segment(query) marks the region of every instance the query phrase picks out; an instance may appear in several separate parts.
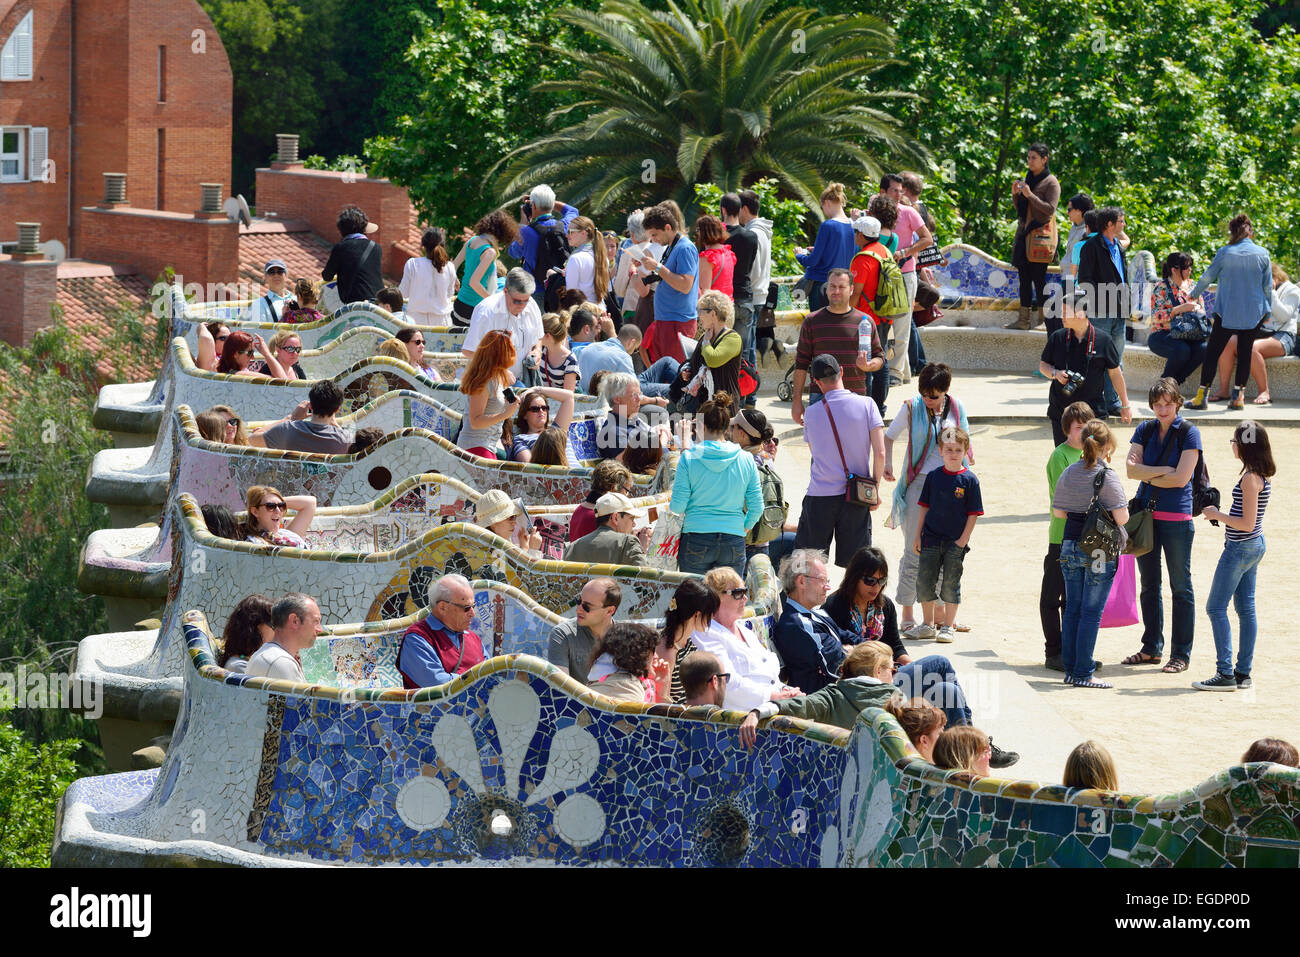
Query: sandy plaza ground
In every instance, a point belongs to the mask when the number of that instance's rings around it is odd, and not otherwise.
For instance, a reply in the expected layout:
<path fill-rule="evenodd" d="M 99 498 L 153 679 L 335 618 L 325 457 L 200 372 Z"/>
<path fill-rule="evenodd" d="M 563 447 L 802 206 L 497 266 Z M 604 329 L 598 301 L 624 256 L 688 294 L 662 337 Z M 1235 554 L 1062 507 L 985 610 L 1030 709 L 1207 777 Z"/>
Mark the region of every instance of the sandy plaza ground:
<path fill-rule="evenodd" d="M 1190 671 L 1180 675 L 1162 674 L 1157 666 L 1120 666 L 1120 660 L 1140 648 L 1142 625 L 1101 630 L 1095 656 L 1104 663 L 1099 676 L 1115 684 L 1114 690 L 1077 689 L 1062 684 L 1060 674 L 1045 669 L 1038 601 L 1049 516 L 1045 464 L 1053 448 L 1043 380 L 1024 375 L 957 373 L 952 390 L 968 407 L 985 510 L 973 533 L 962 584 L 963 598 L 959 621 L 973 627 L 948 646 L 931 641 L 906 642 L 913 657 L 936 653 L 949 656 L 970 696 L 976 724 L 992 734 L 999 746 L 1020 751 L 1023 759 L 1006 776 L 1058 782 L 1068 752 L 1086 737 L 1102 741 L 1116 759 L 1122 790 L 1138 793 L 1167 793 L 1196 786 L 1208 776 L 1237 762 L 1250 741 L 1266 735 L 1300 740 L 1294 700 L 1300 681 L 1300 662 L 1287 652 L 1294 629 L 1286 596 L 1295 589 L 1289 557 L 1300 543 L 1300 526 L 1284 506 L 1300 461 L 1300 428 L 1300 410 L 1280 402 L 1266 409 L 1227 414 L 1222 402 L 1192 418 L 1201 430 L 1212 483 L 1222 491 L 1226 509 L 1238 471 L 1229 443 L 1236 420 L 1255 415 L 1268 429 L 1279 470 L 1263 528 L 1269 550 L 1258 571 L 1257 608 L 1259 627 L 1251 690 L 1227 694 L 1195 691 L 1190 683 L 1214 674 L 1213 636 L 1204 608 L 1224 540 L 1223 530 L 1196 519 L 1192 569 L 1197 615 Z M 778 460 L 795 520 L 811 459 L 785 404 L 766 394 L 759 402 L 783 440 Z M 903 547 L 901 530 L 883 528 L 884 505 L 873 522 L 873 543 L 884 549 L 894 572 Z M 1114 423 L 1121 446 L 1111 463 L 1121 472 L 1133 427 Z M 891 390 L 886 422 L 915 390 L 914 382 Z M 1171 602 L 1166 574 L 1164 592 L 1167 661 Z M 1135 416 L 1150 416 L 1143 397 L 1133 396 Z M 832 566 L 832 585 L 837 585 L 842 571 Z M 1138 483 L 1125 479 L 1126 490 L 1132 495 Z M 1235 642 L 1238 623 L 1230 610 Z"/>

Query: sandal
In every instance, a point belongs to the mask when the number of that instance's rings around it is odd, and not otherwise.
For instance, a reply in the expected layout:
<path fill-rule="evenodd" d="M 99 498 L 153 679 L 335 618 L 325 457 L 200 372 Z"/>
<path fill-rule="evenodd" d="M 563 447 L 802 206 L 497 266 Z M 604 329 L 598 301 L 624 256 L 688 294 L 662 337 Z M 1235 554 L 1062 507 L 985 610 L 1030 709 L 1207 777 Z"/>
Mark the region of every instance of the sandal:
<path fill-rule="evenodd" d="M 1105 689 L 1113 689 L 1113 684 L 1093 678 L 1082 680 L 1071 678 L 1067 680 L 1072 686 L 1082 688 Z"/>
<path fill-rule="evenodd" d="M 1144 652 L 1140 651 L 1123 659 L 1121 664 L 1128 665 L 1151 664 L 1161 664 L 1162 658 L 1157 655 L 1150 655 Z"/>
<path fill-rule="evenodd" d="M 1181 659 L 1171 658 L 1171 660 L 1161 669 L 1163 673 L 1172 674 L 1182 673 L 1188 670 L 1188 662 Z"/>
<path fill-rule="evenodd" d="M 957 623 L 953 626 L 955 631 L 962 633 L 967 633 L 971 631 L 971 626 L 964 624 Z"/>

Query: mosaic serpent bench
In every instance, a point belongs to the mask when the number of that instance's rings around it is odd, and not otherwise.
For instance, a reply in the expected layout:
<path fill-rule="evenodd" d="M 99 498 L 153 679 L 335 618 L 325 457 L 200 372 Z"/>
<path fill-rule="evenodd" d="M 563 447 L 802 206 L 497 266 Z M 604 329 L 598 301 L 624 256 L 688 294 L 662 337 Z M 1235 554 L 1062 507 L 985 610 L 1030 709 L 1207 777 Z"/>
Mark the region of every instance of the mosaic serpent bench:
<path fill-rule="evenodd" d="M 461 415 L 418 393 L 392 391 L 339 421 L 346 428 L 375 426 L 385 430 L 385 437 L 355 455 L 331 455 L 239 446 L 202 439 L 190 408 L 182 406 L 163 423 L 165 434 L 152 447 L 102 450 L 93 459 L 85 489 L 88 500 L 109 506 L 115 528 L 154 520 L 170 496 L 188 490 L 204 504 L 221 504 L 234 510 L 243 506 L 246 488 L 254 484 L 273 485 L 284 494 L 314 494 L 320 506 L 363 504 L 408 476 L 432 471 L 459 479 L 476 489 L 503 488 L 526 503 L 581 502 L 590 489 L 591 469 L 585 466 L 547 466 L 482 458 L 459 448 L 448 438 L 458 428 Z M 569 442 L 576 456 L 595 457 L 596 418 L 575 419 L 569 426 Z M 661 491 L 671 476 L 660 474 L 633 478 L 638 495 Z"/>
<path fill-rule="evenodd" d="M 217 667 L 203 614 L 185 615 L 185 699 L 166 758 L 159 769 L 77 780 L 62 798 L 51 860 L 58 866 L 387 864 L 500 863 L 582 866 L 1074 866 L 1078 867 L 1297 866 L 1300 771 L 1259 764 L 1229 768 L 1189 791 L 1158 797 L 1080 790 L 939 771 L 921 760 L 891 716 L 873 708 L 850 731 L 779 716 L 764 723 L 753 751 L 739 748 L 736 727 L 743 715 L 714 708 L 613 702 L 530 654 L 495 657 L 444 686 L 410 691 L 288 682 L 233 674 Z"/>
<path fill-rule="evenodd" d="M 82 678 L 104 682 L 108 702 L 124 701 L 124 706 L 105 708 L 110 717 L 132 717 L 139 702 L 153 692 L 179 687 L 184 652 L 179 619 L 186 608 L 205 607 L 214 626 L 221 629 L 233 607 L 249 593 L 279 594 L 300 590 L 316 598 L 325 622 L 381 621 L 405 616 L 428 604 L 427 588 L 445 572 L 457 572 L 469 578 L 493 579 L 523 590 L 539 605 L 558 613 L 568 613 L 577 594 L 590 578 L 606 575 L 622 582 L 625 597 L 620 614 L 634 619 L 662 616 L 677 586 L 691 576 L 663 569 L 537 560 L 485 529 L 459 522 L 437 526 L 393 549 L 366 552 L 270 547 L 218 538 L 208 532 L 193 497 L 181 495 L 171 511 L 172 555 L 165 606 L 159 628 L 91 635 L 80 642 L 74 672 Z M 754 561 L 753 590 L 774 609 L 777 590 L 766 558 Z"/>
<path fill-rule="evenodd" d="M 444 523 L 473 521 L 479 492 L 459 481 L 435 473 L 406 478 L 375 499 L 362 505 L 330 506 L 318 510 L 303 537 L 311 549 L 366 553 L 393 549 Z M 149 524 L 133 528 L 97 530 L 90 535 L 80 556 L 78 584 L 82 591 L 103 597 L 111 629 L 129 628 L 134 621 L 150 616 L 165 601 L 172 556 L 171 522 L 178 510 L 166 509 L 163 524 Z M 552 522 L 567 542 L 567 530 L 576 504 L 550 503 L 531 506 L 530 517 Z M 653 526 L 661 509 L 666 509 L 670 492 L 663 492 L 633 500 L 634 510 Z"/>
<path fill-rule="evenodd" d="M 155 435 L 164 416 L 177 404 L 174 385 L 177 375 L 176 348 L 168 348 L 164 354 L 162 367 L 157 378 L 148 382 L 103 385 L 97 397 L 92 423 L 96 428 L 114 433 L 115 438 Z M 379 344 L 388 338 L 388 334 L 374 326 L 352 327 L 319 350 L 304 350 L 299 360 L 310 381 L 337 376 L 367 358 L 377 356 Z M 435 367 L 441 380 L 450 383 L 457 382 L 468 360 L 457 349 L 444 352 L 426 351 L 426 360 Z M 407 370 L 414 378 L 414 367 Z"/>

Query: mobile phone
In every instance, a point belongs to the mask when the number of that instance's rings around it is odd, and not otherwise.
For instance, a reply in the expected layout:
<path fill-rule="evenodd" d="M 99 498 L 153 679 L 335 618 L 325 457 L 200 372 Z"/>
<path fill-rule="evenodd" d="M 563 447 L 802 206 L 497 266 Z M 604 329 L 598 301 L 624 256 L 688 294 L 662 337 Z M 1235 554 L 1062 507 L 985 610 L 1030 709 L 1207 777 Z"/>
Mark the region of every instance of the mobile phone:
<path fill-rule="evenodd" d="M 513 404 L 516 400 L 516 394 L 512 387 L 505 387 L 502 394 L 506 404 Z"/>

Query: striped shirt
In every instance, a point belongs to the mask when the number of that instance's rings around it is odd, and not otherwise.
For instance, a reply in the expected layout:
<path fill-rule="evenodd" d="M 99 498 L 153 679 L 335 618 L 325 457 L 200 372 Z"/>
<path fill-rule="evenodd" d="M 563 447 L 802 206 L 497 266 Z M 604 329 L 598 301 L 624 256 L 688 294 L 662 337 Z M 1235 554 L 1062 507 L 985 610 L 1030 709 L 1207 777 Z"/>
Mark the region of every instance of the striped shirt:
<path fill-rule="evenodd" d="M 558 365 L 553 365 L 550 360 L 550 355 L 547 350 L 543 350 L 542 374 L 546 385 L 552 388 L 563 388 L 565 376 L 570 373 L 577 376 L 579 372 L 578 359 L 573 352 L 568 352 Z M 575 378 L 575 387 L 577 382 Z"/>
<path fill-rule="evenodd" d="M 670 687 L 670 701 L 675 704 L 685 704 L 687 696 L 680 675 L 680 666 L 685 657 L 697 650 L 692 638 L 688 637 L 687 642 L 679 649 L 674 658 Z"/>
<path fill-rule="evenodd" d="M 795 368 L 808 371 L 814 356 L 828 352 L 839 361 L 842 369 L 844 388 L 861 396 L 867 396 L 866 373 L 856 365 L 859 348 L 859 324 L 866 314 L 851 308 L 843 313 L 834 313 L 828 307 L 806 316 L 801 327 L 797 345 Z M 871 359 L 883 355 L 878 335 L 873 331 Z M 812 391 L 818 391 L 815 382 Z"/>
<path fill-rule="evenodd" d="M 1252 531 L 1242 531 L 1225 525 L 1226 541 L 1246 541 L 1260 536 L 1262 532 L 1262 522 L 1271 491 L 1271 484 L 1265 477 L 1263 486 L 1259 494 L 1257 506 L 1256 522 Z M 1231 508 L 1228 514 L 1232 517 L 1243 517 L 1243 511 L 1241 483 L 1240 479 L 1233 489 L 1233 498 Z"/>

